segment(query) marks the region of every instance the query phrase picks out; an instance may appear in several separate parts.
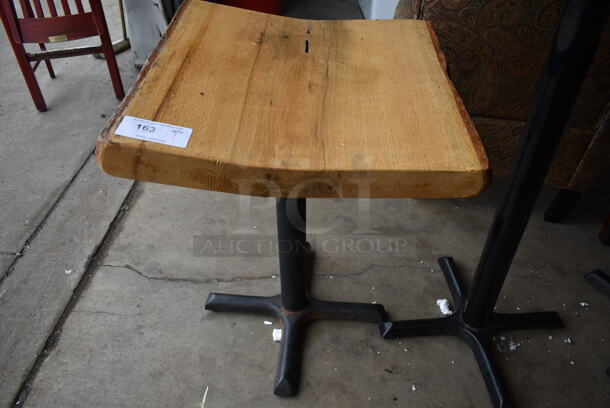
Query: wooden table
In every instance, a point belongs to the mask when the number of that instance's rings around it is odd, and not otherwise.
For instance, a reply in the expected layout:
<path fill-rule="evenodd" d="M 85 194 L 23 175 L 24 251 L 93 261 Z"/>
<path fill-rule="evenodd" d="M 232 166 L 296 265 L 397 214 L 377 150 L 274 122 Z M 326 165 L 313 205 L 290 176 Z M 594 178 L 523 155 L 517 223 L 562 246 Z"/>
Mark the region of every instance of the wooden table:
<path fill-rule="evenodd" d="M 565 92 L 559 85 L 568 80 L 578 83 L 590 57 L 588 47 L 568 47 L 568 53 L 556 45 L 554 64 L 568 65 L 567 73 L 552 65 L 543 78 L 520 159 L 516 163 L 510 188 L 492 226 L 471 293 L 466 295 L 451 257 L 438 260 L 454 297 L 455 314 L 447 318 L 391 322 L 381 305 L 324 301 L 314 298 L 308 291 L 308 276 L 312 252 L 306 240 L 306 197 L 416 197 L 420 198 L 467 197 L 480 193 L 490 181 L 489 167 L 484 148 L 460 98 L 446 74 L 446 63 L 430 24 L 412 20 L 368 21 L 310 21 L 275 16 L 193 0 L 186 1 L 168 32 L 98 141 L 97 158 L 104 171 L 119 177 L 230 193 L 277 197 L 278 241 L 291 249 L 279 252 L 281 294 L 269 297 L 209 294 L 206 310 L 270 314 L 280 318 L 284 326 L 280 363 L 274 393 L 285 396 L 297 393 L 305 323 L 315 319 L 352 319 L 379 323 L 383 338 L 440 334 L 457 335 L 472 348 L 495 406 L 505 406 L 507 399 L 486 346 L 492 335 L 502 330 L 562 327 L 562 323 L 556 313 L 497 314 L 492 311 L 532 208 L 563 126 L 571 105 L 573 86 Z M 571 11 L 583 19 L 567 23 L 569 33 L 580 34 L 595 27 L 591 1 L 573 1 Z"/>
<path fill-rule="evenodd" d="M 482 192 L 489 180 L 489 165 L 480 139 L 445 71 L 445 61 L 428 22 L 409 20 L 373 21 L 308 21 L 264 14 L 192 0 L 182 8 L 167 36 L 144 69 L 132 91 L 118 110 L 99 142 L 98 159 L 104 171 L 119 177 L 226 192 L 265 196 L 334 197 L 468 197 Z M 118 136 L 115 130 L 125 115 L 192 128 L 194 133 L 185 149 Z"/>

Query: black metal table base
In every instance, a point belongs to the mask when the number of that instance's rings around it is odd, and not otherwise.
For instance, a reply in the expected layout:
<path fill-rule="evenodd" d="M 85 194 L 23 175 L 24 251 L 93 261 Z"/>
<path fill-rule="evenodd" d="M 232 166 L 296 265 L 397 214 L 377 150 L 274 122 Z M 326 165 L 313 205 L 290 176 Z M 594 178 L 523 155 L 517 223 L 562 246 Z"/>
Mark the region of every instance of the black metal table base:
<path fill-rule="evenodd" d="M 282 295 L 266 297 L 234 295 L 210 293 L 206 302 L 205 309 L 218 312 L 232 312 L 257 314 L 277 317 L 283 325 L 279 365 L 274 387 L 274 394 L 280 396 L 292 396 L 296 394 L 299 386 L 305 327 L 308 322 L 315 320 L 353 320 L 376 323 L 383 323 L 386 319 L 386 312 L 382 305 L 377 304 L 323 301 L 311 296 L 304 287 L 305 306 L 297 310 L 291 311 L 282 306 Z"/>
<path fill-rule="evenodd" d="M 461 284 L 452 258 L 441 258 L 439 262 L 450 289 L 454 301 L 455 311 L 450 317 L 431 319 L 385 322 L 383 306 L 367 304 L 324 302 L 311 297 L 307 290 L 311 252 L 306 240 L 306 198 L 280 198 L 276 201 L 281 294 L 274 297 L 258 297 L 210 294 L 206 306 L 208 310 L 269 314 L 281 318 L 284 327 L 280 365 L 274 391 L 278 395 L 294 395 L 297 391 L 300 369 L 303 336 L 305 323 L 317 319 L 351 319 L 382 323 L 380 329 L 383 338 L 411 337 L 429 335 L 454 335 L 466 342 L 473 351 L 484 378 L 493 403 L 496 408 L 509 406 L 508 398 L 494 366 L 489 347 L 493 336 L 499 332 L 512 330 L 561 328 L 564 324 L 555 312 L 538 313 L 504 314 L 494 312 L 495 305 L 518 248 L 573 105 L 600 40 L 610 6 L 610 2 L 594 0 L 571 0 L 567 4 L 546 66 L 541 77 L 517 158 L 514 162 L 504 197 L 498 207 L 468 295 Z"/>
<path fill-rule="evenodd" d="M 552 329 L 565 327 L 558 313 L 551 312 L 507 314 L 503 313 L 493 313 L 487 324 L 481 328 L 474 328 L 467 325 L 463 318 L 464 302 L 467 296 L 459 278 L 453 259 L 448 257 L 439 258 L 439 263 L 450 290 L 453 299 L 454 313 L 448 317 L 428 319 L 397 321 L 383 323 L 380 327 L 380 334 L 385 339 L 438 335 L 447 335 L 456 336 L 465 342 L 472 350 L 482 374 L 494 407 L 506 407 L 510 406 L 508 397 L 493 362 L 490 345 L 492 338 L 499 332 L 515 330 L 542 329 Z"/>

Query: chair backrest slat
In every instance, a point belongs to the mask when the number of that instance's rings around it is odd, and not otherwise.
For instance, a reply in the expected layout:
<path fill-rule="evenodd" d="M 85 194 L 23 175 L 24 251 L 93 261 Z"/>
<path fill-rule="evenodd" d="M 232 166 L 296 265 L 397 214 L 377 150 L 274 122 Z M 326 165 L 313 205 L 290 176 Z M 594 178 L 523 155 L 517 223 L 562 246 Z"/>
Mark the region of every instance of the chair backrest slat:
<path fill-rule="evenodd" d="M 61 0 L 62 7 L 65 15 L 70 15 L 73 13 L 71 13 L 69 4 L 67 0 Z"/>
<path fill-rule="evenodd" d="M 29 0 L 19 0 L 24 18 L 33 18 L 34 16 L 32 8 L 30 3 Z"/>
<path fill-rule="evenodd" d="M 41 0 L 18 0 L 24 18 L 43 18 L 45 17 L 44 13 L 46 12 Z M 86 12 L 82 0 L 73 0 L 74 2 L 72 8 L 76 7 L 76 10 L 72 10 L 70 5 L 69 0 L 60 0 L 62 9 L 64 15 L 82 14 Z M 50 17 L 56 17 L 60 16 L 58 13 L 58 7 L 55 3 L 56 0 L 46 0 L 46 3 Z M 16 0 L 11 0 L 16 3 Z"/>
<path fill-rule="evenodd" d="M 36 14 L 36 17 L 41 18 L 45 17 L 44 16 L 44 14 L 42 6 L 40 2 L 40 0 L 33 0 L 35 10 Z"/>
<path fill-rule="evenodd" d="M 55 0 L 47 0 L 47 2 L 51 16 L 53 17 L 57 17 L 58 16 L 56 7 L 54 1 Z"/>
<path fill-rule="evenodd" d="M 78 13 L 84 13 L 84 10 L 83 5 L 81 0 L 75 0 L 75 2 L 77 9 Z"/>

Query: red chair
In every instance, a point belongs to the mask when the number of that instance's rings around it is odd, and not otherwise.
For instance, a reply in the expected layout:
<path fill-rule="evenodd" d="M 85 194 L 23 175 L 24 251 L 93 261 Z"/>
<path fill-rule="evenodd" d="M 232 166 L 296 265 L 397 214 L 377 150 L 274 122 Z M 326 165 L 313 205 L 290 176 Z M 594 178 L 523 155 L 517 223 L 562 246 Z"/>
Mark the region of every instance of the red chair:
<path fill-rule="evenodd" d="M 46 8 L 41 4 L 41 0 L 19 0 L 22 16 L 18 15 L 15 5 L 16 0 L 0 0 L 0 17 L 27 85 L 37 109 L 42 112 L 48 110 L 34 73 L 40 62 L 44 61 L 51 77 L 56 77 L 50 60 L 56 58 L 61 58 L 81 55 L 101 53 L 105 54 L 114 90 L 118 99 L 123 99 L 124 91 L 100 0 L 89 0 L 90 11 L 85 11 L 81 0 L 73 0 L 77 10 L 71 10 L 68 0 L 61 0 L 62 15 L 58 14 L 58 9 L 55 4 L 55 0 L 46 0 Z M 100 36 L 101 45 L 80 47 L 58 50 L 46 50 L 45 43 L 50 43 L 81 39 L 95 36 Z M 41 51 L 31 53 L 26 51 L 23 45 L 27 43 L 38 43 Z M 45 16 L 45 8 L 49 15 Z"/>

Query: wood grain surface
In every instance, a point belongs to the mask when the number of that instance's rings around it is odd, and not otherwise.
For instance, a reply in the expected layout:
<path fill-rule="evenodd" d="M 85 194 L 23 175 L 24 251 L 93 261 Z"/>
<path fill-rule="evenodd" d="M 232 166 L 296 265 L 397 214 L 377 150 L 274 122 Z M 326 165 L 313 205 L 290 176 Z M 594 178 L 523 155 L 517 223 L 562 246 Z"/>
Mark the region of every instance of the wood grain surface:
<path fill-rule="evenodd" d="M 363 21 L 313 21 L 274 16 L 196 0 L 189 0 L 183 5 L 164 39 L 150 58 L 135 85 L 100 136 L 97 149 L 97 157 L 102 169 L 111 175 L 152 182 L 250 195 L 296 197 L 465 197 L 479 194 L 488 185 L 490 174 L 486 154 L 473 124 L 446 73 L 445 61 L 429 23 L 409 20 Z M 191 128 L 193 132 L 186 149 L 116 135 L 115 130 L 125 115 Z"/>

